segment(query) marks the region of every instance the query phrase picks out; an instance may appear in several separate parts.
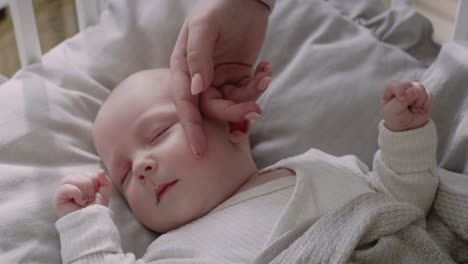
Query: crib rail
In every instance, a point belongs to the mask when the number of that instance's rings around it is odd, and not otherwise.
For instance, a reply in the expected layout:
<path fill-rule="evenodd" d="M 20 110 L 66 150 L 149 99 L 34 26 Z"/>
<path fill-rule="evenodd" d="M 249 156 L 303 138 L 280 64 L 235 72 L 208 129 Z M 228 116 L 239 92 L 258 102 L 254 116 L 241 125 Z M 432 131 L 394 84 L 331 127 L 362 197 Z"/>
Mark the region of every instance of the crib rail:
<path fill-rule="evenodd" d="M 35 18 L 32 0 L 0 0 L 0 8 L 9 5 L 13 23 L 17 44 L 20 61 L 22 67 L 32 64 L 37 63 L 41 61 L 42 54 Z M 79 30 L 81 31 L 88 27 L 97 23 L 100 13 L 104 10 L 108 0 L 75 0 L 76 7 Z"/>
<path fill-rule="evenodd" d="M 12 16 L 19 56 L 22 67 L 32 64 L 40 62 L 42 54 L 37 30 L 33 6 L 31 0 L 12 0 L 10 3 L 10 11 Z"/>
<path fill-rule="evenodd" d="M 4 7 L 8 6 L 8 4 L 9 0 L 0 0 L 0 9 Z"/>
<path fill-rule="evenodd" d="M 464 40 L 468 40 L 468 0 L 459 0 L 458 8 L 455 22 L 455 26 L 453 36 L 453 40 L 456 41 Z"/>
<path fill-rule="evenodd" d="M 106 0 L 75 0 L 79 30 L 82 31 L 88 27 L 97 23 L 101 13 L 105 8 L 106 4 Z"/>
<path fill-rule="evenodd" d="M 40 62 L 42 54 L 36 24 L 32 0 L 0 0 L 0 9 L 9 5 L 12 17 L 17 43 L 20 61 L 22 67 L 32 64 Z M 104 10 L 108 0 L 75 0 L 76 10 L 79 29 L 81 31 L 92 25 L 97 24 L 100 13 Z M 452 39 L 456 41 L 463 40 L 468 40 L 468 0 L 459 0 L 458 9 Z"/>

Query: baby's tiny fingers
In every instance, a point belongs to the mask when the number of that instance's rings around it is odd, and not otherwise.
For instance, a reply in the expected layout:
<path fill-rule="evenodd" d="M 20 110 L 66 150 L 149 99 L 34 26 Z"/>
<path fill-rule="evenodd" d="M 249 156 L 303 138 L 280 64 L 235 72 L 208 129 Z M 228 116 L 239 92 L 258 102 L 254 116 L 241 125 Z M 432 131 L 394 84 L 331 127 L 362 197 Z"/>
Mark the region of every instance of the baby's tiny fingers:
<path fill-rule="evenodd" d="M 413 86 L 412 85 L 412 84 L 408 82 L 390 81 L 391 82 L 387 83 L 384 89 L 384 93 L 382 99 L 382 101 L 384 104 L 393 99 L 393 98 L 397 98 L 397 100 L 401 101 L 405 101 L 406 97 L 406 91 Z"/>
<path fill-rule="evenodd" d="M 415 100 L 412 104 L 410 108 L 412 112 L 418 112 L 422 111 L 422 108 L 427 98 L 427 93 L 425 87 L 418 83 L 413 83 L 414 87 L 410 88 L 409 92 L 415 93 Z"/>
<path fill-rule="evenodd" d="M 64 179 L 62 183 L 65 184 L 70 184 L 75 186 L 80 189 L 81 192 L 85 201 L 92 201 L 94 198 L 94 188 L 91 176 L 87 173 L 84 173 L 80 174 L 68 176 Z"/>
<path fill-rule="evenodd" d="M 83 192 L 86 202 L 90 202 L 94 201 L 95 197 L 95 193 L 94 186 L 95 186 L 94 179 L 94 174 L 92 173 L 82 174 L 82 180 L 84 188 L 81 188 L 82 193 Z"/>
<path fill-rule="evenodd" d="M 65 184 L 61 186 L 60 187 L 57 194 L 58 200 L 57 199 L 57 204 L 62 204 L 68 202 L 72 200 L 77 204 L 83 206 L 86 202 L 83 192 L 77 186 L 70 184 Z"/>
<path fill-rule="evenodd" d="M 99 194 L 107 198 L 110 197 L 112 190 L 112 184 L 109 178 L 105 175 L 104 171 L 101 170 L 98 175 L 97 177 L 98 183 L 98 188 L 96 196 L 100 195 Z"/>

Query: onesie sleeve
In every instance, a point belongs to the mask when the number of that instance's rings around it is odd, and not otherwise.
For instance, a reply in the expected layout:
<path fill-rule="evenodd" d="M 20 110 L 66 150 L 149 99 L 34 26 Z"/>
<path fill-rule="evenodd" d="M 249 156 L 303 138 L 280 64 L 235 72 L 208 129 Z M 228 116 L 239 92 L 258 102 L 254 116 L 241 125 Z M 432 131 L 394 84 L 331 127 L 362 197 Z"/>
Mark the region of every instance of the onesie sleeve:
<path fill-rule="evenodd" d="M 388 130 L 384 125 L 382 120 L 379 125 L 379 146 L 380 148 L 374 156 L 373 171 L 370 175 L 370 182 L 377 191 L 390 195 L 398 200 L 411 203 L 427 213 L 431 207 L 437 188 L 439 181 L 436 169 L 437 134 L 434 122 L 431 119 L 424 127 L 412 130 L 400 132 L 395 132 Z"/>
<path fill-rule="evenodd" d="M 62 261 L 65 263 L 85 263 L 89 264 L 96 263 L 123 263 L 148 263 L 142 260 L 136 260 L 134 254 L 124 254 L 121 247 L 119 233 L 111 217 L 111 211 L 106 207 L 99 205 L 93 205 L 83 209 L 73 212 L 59 219 L 55 224 L 60 236 Z"/>

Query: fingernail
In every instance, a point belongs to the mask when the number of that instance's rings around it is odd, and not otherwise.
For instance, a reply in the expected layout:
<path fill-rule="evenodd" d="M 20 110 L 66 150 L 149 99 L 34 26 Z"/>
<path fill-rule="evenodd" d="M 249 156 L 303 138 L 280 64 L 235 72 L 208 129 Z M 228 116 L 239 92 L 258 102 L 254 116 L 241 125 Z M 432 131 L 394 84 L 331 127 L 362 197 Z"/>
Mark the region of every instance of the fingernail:
<path fill-rule="evenodd" d="M 249 120 L 253 120 L 257 119 L 261 117 L 261 115 L 255 112 L 251 112 L 247 113 L 245 116 L 244 114 L 244 119 Z"/>
<path fill-rule="evenodd" d="M 192 95 L 196 95 L 200 93 L 203 90 L 204 86 L 203 79 L 200 73 L 196 73 L 192 78 L 191 91 Z"/>
<path fill-rule="evenodd" d="M 260 91 L 264 91 L 269 85 L 271 81 L 271 77 L 266 77 L 262 79 L 259 84 L 257 88 L 259 92 Z"/>
<path fill-rule="evenodd" d="M 269 64 L 265 66 L 264 72 L 266 72 L 270 74 L 271 74 L 272 68 L 273 67 Z"/>
<path fill-rule="evenodd" d="M 191 148 L 194 155 L 197 159 L 200 159 L 201 155 L 196 151 L 194 146 L 192 145 L 191 144 Z"/>

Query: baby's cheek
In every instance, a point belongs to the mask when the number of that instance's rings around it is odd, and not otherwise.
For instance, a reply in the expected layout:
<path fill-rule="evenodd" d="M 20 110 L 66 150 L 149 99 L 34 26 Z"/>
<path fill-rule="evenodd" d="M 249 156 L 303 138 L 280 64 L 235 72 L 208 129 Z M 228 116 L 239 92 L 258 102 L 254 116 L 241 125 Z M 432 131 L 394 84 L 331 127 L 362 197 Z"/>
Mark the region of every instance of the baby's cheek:
<path fill-rule="evenodd" d="M 190 161 L 196 158 L 195 157 L 192 152 L 191 147 L 183 131 L 182 127 L 178 127 L 172 134 L 168 140 L 168 147 L 165 151 L 166 157 L 173 161 L 180 162 L 180 165 L 185 165 L 181 162 L 186 161 Z"/>

